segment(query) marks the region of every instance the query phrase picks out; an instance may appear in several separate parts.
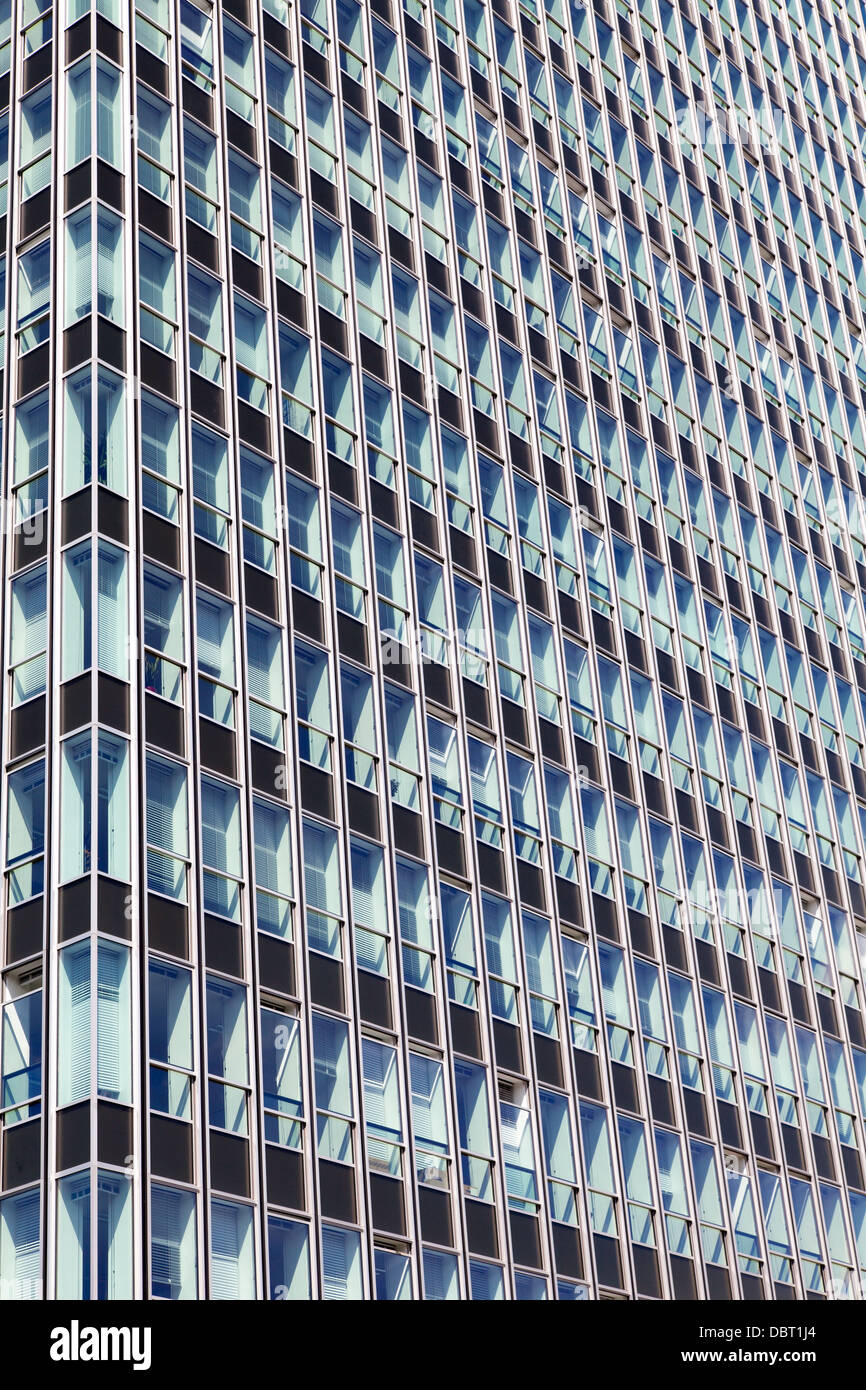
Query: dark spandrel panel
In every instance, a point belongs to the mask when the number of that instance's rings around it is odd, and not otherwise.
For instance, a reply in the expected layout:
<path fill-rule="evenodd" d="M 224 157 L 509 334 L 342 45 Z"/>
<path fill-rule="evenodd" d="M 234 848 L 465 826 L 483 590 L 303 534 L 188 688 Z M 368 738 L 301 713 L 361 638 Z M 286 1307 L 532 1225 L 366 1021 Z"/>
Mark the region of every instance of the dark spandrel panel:
<path fill-rule="evenodd" d="M 544 1084 L 559 1087 L 563 1086 L 563 1072 L 560 1046 L 557 1040 L 534 1031 L 532 1037 L 536 1065 L 539 1081 Z"/>
<path fill-rule="evenodd" d="M 146 343 L 139 343 L 139 357 L 140 371 L 143 384 L 150 387 L 173 400 L 176 400 L 176 371 L 174 361 L 165 354 L 156 350 Z"/>
<path fill-rule="evenodd" d="M 448 1246 L 453 1245 L 453 1228 L 449 1195 L 422 1183 L 419 1187 L 419 1198 L 421 1233 L 423 1240 L 429 1243 Z"/>
<path fill-rule="evenodd" d="M 742 1147 L 742 1131 L 736 1106 L 731 1103 L 717 1099 L 716 1103 L 718 1113 L 721 1135 L 724 1144 L 729 1147 L 738 1148 Z M 686 1095 L 697 1094 L 686 1091 Z"/>
<path fill-rule="evenodd" d="M 97 160 L 96 173 L 97 191 L 99 198 L 120 213 L 124 213 L 124 177 L 120 172 L 101 160 Z"/>
<path fill-rule="evenodd" d="M 388 381 L 390 378 L 387 355 L 383 348 L 362 334 L 360 338 L 361 357 L 363 370 L 383 381 Z"/>
<path fill-rule="evenodd" d="M 207 966 L 221 973 L 241 978 L 244 972 L 243 959 L 243 946 L 240 926 L 232 921 L 204 913 L 205 957 Z"/>
<path fill-rule="evenodd" d="M 233 731 L 209 719 L 199 718 L 199 750 L 202 764 L 211 770 L 234 780 L 237 775 L 236 739 Z"/>
<path fill-rule="evenodd" d="M 596 893 L 592 893 L 591 898 L 592 917 L 595 929 L 601 936 L 614 941 L 620 941 L 620 935 L 616 903 L 612 899 Z"/>
<path fill-rule="evenodd" d="M 479 869 L 479 876 L 483 885 L 495 892 L 506 893 L 507 884 L 505 864 L 505 857 L 501 851 L 488 844 L 478 841 L 476 845 L 476 852 Z"/>
<path fill-rule="evenodd" d="M 341 655 L 364 666 L 369 665 L 369 659 L 367 635 L 367 627 L 361 622 L 340 611 L 337 616 L 338 638 L 338 644 Z"/>
<path fill-rule="evenodd" d="M 91 928 L 91 881 L 89 877 L 84 877 L 61 887 L 58 894 L 58 938 L 62 941 L 78 936 Z"/>
<path fill-rule="evenodd" d="M 655 1123 L 675 1126 L 675 1115 L 671 1085 L 661 1077 L 650 1075 L 648 1080 L 651 1115 Z"/>
<path fill-rule="evenodd" d="M 251 742 L 251 768 L 252 782 L 256 789 L 284 801 L 287 799 L 287 774 L 285 757 L 282 752 L 254 739 Z"/>
<path fill-rule="evenodd" d="M 638 1096 L 636 1075 L 633 1067 L 616 1062 L 611 1062 L 614 1092 L 614 1097 L 617 1109 L 640 1114 L 641 1108 Z"/>
<path fill-rule="evenodd" d="M 293 431 L 284 428 L 283 433 L 283 442 L 285 461 L 287 466 L 299 474 L 309 478 L 315 478 L 317 473 L 315 454 L 312 441 L 304 439 Z"/>
<path fill-rule="evenodd" d="M 43 932 L 44 898 L 40 895 L 8 910 L 6 922 L 6 949 L 5 964 L 10 965 L 34 955 L 43 949 Z"/>
<path fill-rule="evenodd" d="M 766 1298 L 763 1283 L 757 1276 L 741 1273 L 742 1292 L 744 1301 L 762 1301 Z"/>
<path fill-rule="evenodd" d="M 777 1158 L 768 1116 L 749 1111 L 750 1126 L 755 1153 L 760 1157 L 773 1161 Z"/>
<path fill-rule="evenodd" d="M 385 977 L 377 975 L 365 970 L 358 970 L 358 992 L 359 1010 L 361 1018 L 374 1026 L 390 1030 L 393 1026 L 389 980 Z"/>
<path fill-rule="evenodd" d="M 374 212 L 366 208 L 354 199 L 350 199 L 350 220 L 353 231 L 364 237 L 374 245 L 379 245 L 379 238 L 378 223 Z"/>
<path fill-rule="evenodd" d="M 229 558 L 226 552 L 199 537 L 195 538 L 195 571 L 197 580 L 220 593 L 230 597 L 231 591 L 231 574 Z"/>
<path fill-rule="evenodd" d="M 18 393 L 19 397 L 27 396 L 48 382 L 50 373 L 50 345 L 46 343 L 35 348 L 19 359 L 18 368 Z"/>
<path fill-rule="evenodd" d="M 13 758 L 17 758 L 28 752 L 45 744 L 46 713 L 46 696 L 39 696 L 12 710 L 10 717 L 10 753 Z"/>
<path fill-rule="evenodd" d="M 774 1012 L 783 1012 L 780 984 L 777 975 L 772 971 L 759 967 L 757 971 L 759 987 L 763 1006 Z"/>
<path fill-rule="evenodd" d="M 349 1222 L 356 1222 L 356 1210 L 355 1177 L 353 1168 L 325 1160 L 319 1160 L 318 1167 L 320 1204 L 323 1217 Z"/>
<path fill-rule="evenodd" d="M 375 479 L 371 479 L 369 485 L 370 505 L 375 518 L 399 530 L 399 506 L 396 493 Z"/>
<path fill-rule="evenodd" d="M 308 955 L 311 1000 L 315 1003 L 338 1012 L 343 1012 L 345 1008 L 343 969 L 341 962 L 311 950 Z"/>
<path fill-rule="evenodd" d="M 706 1102 L 703 1094 L 690 1088 L 684 1088 L 683 1092 L 685 1105 L 686 1126 L 690 1132 L 709 1137 L 709 1125 Z M 724 1133 L 724 1120 L 722 1126 Z M 728 1108 L 733 1111 L 733 1106 Z"/>
<path fill-rule="evenodd" d="M 500 707 L 505 735 L 514 742 L 524 747 L 529 746 L 526 712 L 522 707 L 507 699 L 500 698 Z"/>
<path fill-rule="evenodd" d="M 41 1175 L 42 1137 L 41 1120 L 37 1118 L 20 1124 L 4 1127 L 2 1151 L 2 1185 L 4 1189 L 16 1188 L 38 1181 Z"/>
<path fill-rule="evenodd" d="M 213 129 L 213 101 L 203 90 L 184 77 L 181 84 L 183 109 L 185 113 L 200 121 L 209 129 Z"/>
<path fill-rule="evenodd" d="M 732 1297 L 730 1279 L 727 1269 L 717 1265 L 706 1265 L 707 1291 L 709 1299 L 729 1301 Z"/>
<path fill-rule="evenodd" d="M 53 43 L 47 43 L 31 56 L 25 59 L 22 66 L 22 93 L 28 93 L 42 82 L 51 76 L 53 63 Z"/>
<path fill-rule="evenodd" d="M 87 201 L 91 195 L 91 178 L 92 162 L 88 159 L 71 170 L 64 178 L 64 196 L 65 208 L 67 212 Z"/>
<path fill-rule="evenodd" d="M 344 357 L 348 354 L 348 333 L 346 324 L 343 319 L 320 306 L 318 311 L 319 331 L 322 341 Z"/>
<path fill-rule="evenodd" d="M 496 1062 L 499 1068 L 519 1074 L 524 1074 L 525 1070 L 519 1028 L 500 1019 L 494 1018 L 493 1023 L 494 1043 Z"/>
<path fill-rule="evenodd" d="M 403 1182 L 380 1174 L 373 1173 L 370 1177 L 370 1187 L 373 1228 L 390 1234 L 404 1236 L 406 1232 L 405 1199 Z"/>
<path fill-rule="evenodd" d="M 661 1297 L 661 1285 L 657 1254 L 655 1249 L 642 1245 L 632 1243 L 631 1248 L 635 1274 L 635 1283 L 636 1291 L 639 1295 L 655 1298 Z"/>
<path fill-rule="evenodd" d="M 473 1010 L 451 1002 L 449 1005 L 452 1045 L 455 1051 L 479 1060 L 483 1057 L 478 1014 Z"/>
<path fill-rule="evenodd" d="M 492 1258 L 499 1258 L 499 1244 L 496 1226 L 496 1212 L 493 1206 L 467 1198 L 465 1202 L 467 1241 L 471 1253 Z"/>
<path fill-rule="evenodd" d="M 463 836 L 460 832 L 437 821 L 435 825 L 435 835 L 438 861 L 441 869 L 461 877 L 466 877 L 466 869 L 465 846 Z"/>
<path fill-rule="evenodd" d="M 785 1159 L 789 1167 L 796 1169 L 803 1170 L 807 1168 L 804 1145 L 800 1131 L 797 1127 L 786 1124 L 780 1124 Z"/>
<path fill-rule="evenodd" d="M 616 1240 L 607 1236 L 595 1234 L 593 1240 L 598 1277 L 600 1284 L 615 1288 L 623 1288 L 622 1266 L 619 1246 Z"/>
<path fill-rule="evenodd" d="M 118 371 L 124 371 L 126 367 L 126 332 L 103 317 L 97 317 L 97 353 L 100 359 Z"/>
<path fill-rule="evenodd" d="M 664 923 L 662 931 L 664 955 L 668 965 L 682 971 L 688 971 L 688 958 L 682 931 Z"/>
<path fill-rule="evenodd" d="M 97 13 L 96 22 L 96 49 L 117 65 L 122 65 L 122 35 L 120 30 L 103 16 Z"/>
<path fill-rule="evenodd" d="M 490 728 L 491 719 L 490 706 L 487 690 L 482 686 L 464 677 L 463 682 L 463 695 L 465 715 L 468 720 L 485 728 Z"/>
<path fill-rule="evenodd" d="M 844 1009 L 848 1035 L 853 1045 L 862 1048 L 866 1048 L 866 1031 L 860 1011 L 846 1004 Z"/>
<path fill-rule="evenodd" d="M 609 758 L 612 785 L 615 793 L 629 800 L 634 800 L 634 793 L 632 781 L 632 773 L 630 764 L 612 753 Z"/>
<path fill-rule="evenodd" d="M 427 403 L 423 377 L 421 373 L 400 358 L 399 365 L 400 388 L 401 393 L 409 397 L 418 404 L 425 408 Z"/>
<path fill-rule="evenodd" d="M 134 902 L 130 885 L 121 881 L 99 876 L 97 880 L 97 902 L 96 925 L 99 931 L 128 940 L 132 938 L 133 910 Z"/>
<path fill-rule="evenodd" d="M 241 440 L 263 454 L 271 454 L 272 445 L 270 423 L 267 416 L 244 401 L 236 399 L 236 406 L 238 430 Z"/>
<path fill-rule="evenodd" d="M 549 613 L 549 604 L 546 584 L 542 578 L 523 569 L 522 573 L 524 594 L 527 606 L 546 617 Z"/>
<path fill-rule="evenodd" d="M 148 692 L 145 697 L 145 734 L 147 742 L 179 756 L 184 755 L 184 729 L 183 710 L 178 706 Z"/>
<path fill-rule="evenodd" d="M 276 579 L 254 565 L 245 562 L 244 569 L 244 596 L 246 607 L 251 608 L 271 619 L 278 620 L 279 612 L 278 588 Z"/>
<path fill-rule="evenodd" d="M 700 979 L 712 985 L 719 985 L 721 980 L 716 950 L 712 942 L 703 940 L 696 940 L 694 945 Z"/>
<path fill-rule="evenodd" d="M 187 218 L 185 224 L 186 243 L 189 256 L 216 274 L 219 273 L 220 256 L 218 239 L 190 218 Z"/>
<path fill-rule="evenodd" d="M 357 473 L 353 466 L 333 453 L 328 453 L 327 458 L 329 483 L 332 491 L 352 504 L 357 506 L 358 496 L 358 484 Z"/>
<path fill-rule="evenodd" d="M 265 1148 L 267 1195 L 269 1204 L 275 1205 L 294 1210 L 302 1210 L 305 1205 L 305 1185 L 302 1153 L 268 1144 Z"/>
<path fill-rule="evenodd" d="M 406 1029 L 409 1036 L 435 1045 L 439 1044 L 439 1032 L 436 1014 L 435 996 L 407 986 L 404 989 Z"/>
<path fill-rule="evenodd" d="M 170 206 L 154 196 L 140 186 L 137 190 L 139 222 L 141 226 L 151 231 L 164 241 L 171 243 L 173 239 L 173 218 Z"/>
<path fill-rule="evenodd" d="M 449 710 L 453 708 L 450 673 L 447 668 L 434 662 L 425 661 L 422 668 L 424 691 L 426 699 Z"/>
<path fill-rule="evenodd" d="M 57 1114 L 56 1143 L 56 1164 L 58 1169 L 62 1170 L 87 1162 L 90 1157 L 90 1104 L 87 1101 L 60 1109 Z"/>
<path fill-rule="evenodd" d="M 347 798 L 350 827 L 375 839 L 381 838 L 381 830 L 378 797 L 373 793 L 350 782 L 347 786 Z"/>
<path fill-rule="evenodd" d="M 102 487 L 97 488 L 97 512 L 98 528 L 100 532 L 123 544 L 128 543 L 128 504 L 124 498 Z"/>
<path fill-rule="evenodd" d="M 627 914 L 630 941 L 634 950 L 643 955 L 652 957 L 656 955 L 653 937 L 652 923 L 650 917 L 633 909 L 629 908 Z"/>
<path fill-rule="evenodd" d="M 224 0 L 224 9 L 242 24 L 248 28 L 252 28 L 250 5 L 250 0 Z"/>
<path fill-rule="evenodd" d="M 315 171 L 310 171 L 310 189 L 313 201 L 324 210 L 334 216 L 339 216 L 339 198 L 336 186 Z"/>
<path fill-rule="evenodd" d="M 186 905 L 150 894 L 147 901 L 148 935 L 149 944 L 156 950 L 185 960 L 189 958 L 189 937 L 188 910 Z"/>
<path fill-rule="evenodd" d="M 511 1210 L 509 1216 L 513 1256 L 515 1263 L 539 1269 L 543 1267 L 543 1261 L 539 1225 L 537 1217 Z"/>
<path fill-rule="evenodd" d="M 259 985 L 263 989 L 290 996 L 296 994 L 294 948 L 291 942 L 285 941 L 270 933 L 260 931 L 257 935 L 259 978 Z"/>
<path fill-rule="evenodd" d="M 696 1300 L 698 1295 L 695 1267 L 693 1261 L 682 1256 L 672 1254 L 670 1258 L 674 1297 L 678 1300 Z"/>
<path fill-rule="evenodd" d="M 88 51 L 90 47 L 90 18 L 88 14 L 74 23 L 67 29 L 65 38 L 66 48 L 66 63 L 71 63 Z"/>
<path fill-rule="evenodd" d="M 151 511 L 142 511 L 142 546 L 147 556 L 172 569 L 178 570 L 180 566 L 180 529 Z"/>
<path fill-rule="evenodd" d="M 591 1099 L 602 1100 L 603 1092 L 598 1055 L 576 1048 L 572 1051 L 578 1093 Z"/>
<path fill-rule="evenodd" d="M 325 633 L 324 615 L 321 603 L 306 593 L 295 587 L 291 590 L 292 615 L 296 629 L 300 632 L 323 644 Z"/>
<path fill-rule="evenodd" d="M 332 775 L 307 763 L 301 763 L 301 801 L 303 809 L 328 820 L 334 820 L 334 789 Z"/>
<path fill-rule="evenodd" d="M 410 507 L 410 517 L 413 540 L 434 552 L 440 552 L 440 541 L 438 524 L 435 514 L 425 508 L 420 507 L 417 503 L 411 502 Z"/>
<path fill-rule="evenodd" d="M 566 921 L 581 926 L 583 925 L 584 918 L 579 889 L 577 882 L 557 876 L 555 880 L 556 892 L 556 904 L 560 917 Z"/>
<path fill-rule="evenodd" d="M 788 992 L 791 1005 L 791 1012 L 796 1020 L 811 1027 L 813 1022 L 806 991 L 803 985 L 788 979 Z"/>
<path fill-rule="evenodd" d="M 133 1153 L 133 1112 L 131 1108 L 101 1100 L 97 1101 L 97 1156 L 99 1161 L 117 1166 L 127 1165 Z"/>
<path fill-rule="evenodd" d="M 210 1166 L 210 1182 L 212 1189 L 241 1197 L 250 1197 L 250 1176 L 249 1141 L 245 1138 L 211 1128 L 209 1136 Z"/>
<path fill-rule="evenodd" d="M 862 1190 L 864 1186 L 862 1162 L 856 1149 L 848 1145 L 841 1145 L 841 1151 L 845 1180 L 849 1188 Z"/>
<path fill-rule="evenodd" d="M 196 373 L 190 373 L 190 402 L 192 410 L 210 424 L 222 429 L 225 425 L 225 398 L 223 390 Z"/>
<path fill-rule="evenodd" d="M 584 1277 L 583 1259 L 578 1228 L 557 1222 L 553 1222 L 553 1233 L 554 1255 L 557 1274 L 566 1277 L 580 1279 Z"/>
<path fill-rule="evenodd" d="M 744 998 L 751 999 L 752 995 L 751 985 L 747 963 L 743 957 L 727 952 L 727 958 L 729 979 L 733 993 Z"/>
<path fill-rule="evenodd" d="M 61 512 L 61 535 L 64 544 L 89 533 L 92 527 L 92 489 L 88 487 L 63 500 Z"/>
<path fill-rule="evenodd" d="M 328 87 L 330 76 L 329 65 L 326 57 L 308 44 L 302 42 L 302 59 L 304 72 Z"/>
<path fill-rule="evenodd" d="M 532 864 L 521 858 L 517 859 L 519 897 L 521 901 L 530 907 L 543 912 L 547 910 L 547 900 L 543 874 L 537 865 Z"/>
<path fill-rule="evenodd" d="M 147 84 L 164 97 L 168 97 L 170 88 L 169 68 L 148 49 L 137 43 L 135 57 L 137 78 Z M 89 30 L 89 19 L 79 21 L 85 28 Z"/>
<path fill-rule="evenodd" d="M 352 78 L 342 69 L 340 75 L 341 92 L 344 102 L 364 117 L 367 115 L 367 101 L 364 87 Z"/>
<path fill-rule="evenodd" d="M 395 843 L 397 848 L 402 851 L 418 858 L 425 858 L 423 822 L 422 818 L 414 812 L 398 805 L 392 805 L 392 813 Z"/>

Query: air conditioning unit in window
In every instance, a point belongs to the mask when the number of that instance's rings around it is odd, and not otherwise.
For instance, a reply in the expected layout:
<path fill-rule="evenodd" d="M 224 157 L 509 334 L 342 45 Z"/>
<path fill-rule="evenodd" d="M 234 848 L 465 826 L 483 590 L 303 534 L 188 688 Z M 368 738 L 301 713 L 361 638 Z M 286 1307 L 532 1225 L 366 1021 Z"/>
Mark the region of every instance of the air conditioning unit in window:
<path fill-rule="evenodd" d="M 724 1166 L 726 1172 L 742 1176 L 748 1174 L 748 1163 L 746 1158 L 742 1155 L 726 1150 L 724 1158 Z"/>
<path fill-rule="evenodd" d="M 430 1165 L 418 1169 L 418 1181 L 422 1183 L 426 1183 L 430 1185 L 441 1186 L 445 1186 L 445 1173 L 440 1165 Z"/>

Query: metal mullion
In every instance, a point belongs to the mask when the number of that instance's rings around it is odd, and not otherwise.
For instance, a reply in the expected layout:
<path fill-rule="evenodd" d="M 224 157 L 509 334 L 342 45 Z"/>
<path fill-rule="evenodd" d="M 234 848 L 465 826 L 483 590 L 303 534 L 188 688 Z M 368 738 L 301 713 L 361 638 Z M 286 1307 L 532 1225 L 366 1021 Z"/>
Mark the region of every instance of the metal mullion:
<path fill-rule="evenodd" d="M 187 664 L 186 754 L 180 761 L 186 780 L 188 854 L 185 858 L 186 906 L 189 929 L 193 1055 L 199 1086 L 192 1105 L 195 1164 L 192 1189 L 195 1194 L 196 1256 L 197 1298 L 205 1298 L 209 1279 L 208 1243 L 210 1230 L 206 1094 L 206 1047 L 205 960 L 203 930 L 199 922 L 199 900 L 197 840 L 199 762 L 197 748 L 198 699 L 194 642 L 195 622 L 195 543 L 190 434 L 184 408 L 188 395 L 188 351 L 182 326 L 186 321 L 186 282 L 180 272 L 182 250 L 172 247 L 175 269 L 175 321 L 178 325 L 173 339 L 177 392 L 179 399 L 178 424 L 181 483 L 186 515 L 179 520 L 183 546 L 186 552 L 185 592 L 185 653 Z M 174 153 L 177 162 L 175 224 L 175 238 L 179 249 L 185 246 L 185 182 L 183 174 L 183 123 L 179 3 L 172 3 L 173 22 L 168 64 L 174 96 L 172 102 Z"/>
<path fill-rule="evenodd" d="M 291 737 L 288 731 L 295 702 L 293 639 L 289 625 L 291 614 L 291 554 L 288 539 L 285 469 L 286 465 L 282 418 L 282 382 L 279 367 L 279 333 L 277 317 L 275 269 L 270 256 L 266 262 L 270 291 L 271 313 L 268 324 L 274 375 L 276 497 L 281 520 L 279 540 L 280 567 L 278 578 L 282 592 L 281 630 L 282 667 L 286 704 L 286 766 L 291 782 L 289 789 L 290 835 L 293 857 L 293 919 L 292 948 L 297 975 L 296 984 L 300 1066 L 306 1119 L 302 1134 L 302 1155 L 305 1178 L 306 1207 L 310 1215 L 306 1230 L 312 1296 L 317 1295 L 321 1244 L 319 1209 L 309 964 L 307 959 L 299 763 L 296 738 Z M 263 221 L 272 226 L 272 196 L 269 146 L 267 93 L 263 91 L 261 101 L 263 137 L 262 145 Z M 306 186 L 297 189 L 308 250 L 312 244 Z M 289 17 L 293 54 L 300 52 L 299 20 L 293 10 Z M 304 100 L 298 100 L 296 115 L 300 129 L 305 123 Z M 257 34 L 260 73 L 264 71 L 262 56 L 263 35 Z M 301 276 L 313 274 L 310 264 L 305 263 Z M 268 1269 L 268 1253 L 265 1249 L 264 1267 Z M 266 1194 L 266 1174 L 261 1189 Z M 266 1228 L 266 1209 L 263 1219 Z"/>
<path fill-rule="evenodd" d="M 43 1093 L 48 1101 L 42 1137 L 43 1153 L 41 1169 L 44 1176 L 41 1219 L 44 1238 L 41 1255 L 46 1297 L 53 1297 L 56 1285 L 56 1250 L 58 1189 L 56 1143 L 58 1123 L 57 1089 L 59 1069 L 56 1062 L 59 1039 L 59 1007 L 58 984 L 54 979 L 54 965 L 59 962 L 57 933 L 59 890 L 56 880 L 60 856 L 53 853 L 54 826 L 59 827 L 61 759 L 59 732 L 60 696 L 59 683 L 48 683 L 49 651 L 54 659 L 58 652 L 52 647 L 60 630 L 54 615 L 62 611 L 62 557 L 52 543 L 47 547 L 58 556 L 49 569 L 51 587 L 46 589 L 46 624 L 49 630 L 46 654 L 46 837 L 44 880 L 45 910 L 43 976 L 45 1031 Z M 53 237 L 51 277 L 53 373 L 52 425 L 55 441 L 61 424 L 55 383 L 62 376 L 59 352 L 62 319 L 58 291 L 60 255 L 56 228 L 62 227 L 58 193 L 61 180 L 54 178 L 51 192 Z M 10 261 L 15 267 L 9 288 L 11 303 L 17 300 L 17 266 L 13 255 L 16 239 L 14 231 L 19 177 L 17 155 L 17 134 L 14 102 L 10 110 L 10 176 L 9 183 Z M 56 53 L 52 67 L 54 126 L 60 129 L 59 110 L 65 110 L 65 85 L 61 83 L 62 64 Z M 20 357 L 18 337 L 12 326 L 10 304 L 10 327 L 7 333 L 7 369 L 9 405 L 14 395 L 12 363 Z M 51 542 L 60 533 L 57 527 L 60 491 L 55 475 L 45 516 Z M 13 31 L 10 75 L 13 83 L 18 70 L 18 35 Z M 9 444 L 8 470 L 12 469 L 15 445 Z"/>

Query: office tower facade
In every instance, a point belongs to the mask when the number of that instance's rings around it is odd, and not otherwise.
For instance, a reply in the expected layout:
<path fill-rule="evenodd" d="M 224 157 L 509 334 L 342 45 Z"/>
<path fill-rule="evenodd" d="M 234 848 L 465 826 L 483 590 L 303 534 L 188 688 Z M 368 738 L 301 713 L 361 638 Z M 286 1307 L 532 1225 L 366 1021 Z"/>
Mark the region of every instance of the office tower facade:
<path fill-rule="evenodd" d="M 2 618 L 2 1078 L 0 1094 L 0 1295 L 16 1298 L 806 1299 L 859 1297 L 866 1260 L 864 953 L 866 793 L 866 352 L 866 11 L 854 0 L 403 0 L 6 0 L 0 7 L 4 280 Z"/>

